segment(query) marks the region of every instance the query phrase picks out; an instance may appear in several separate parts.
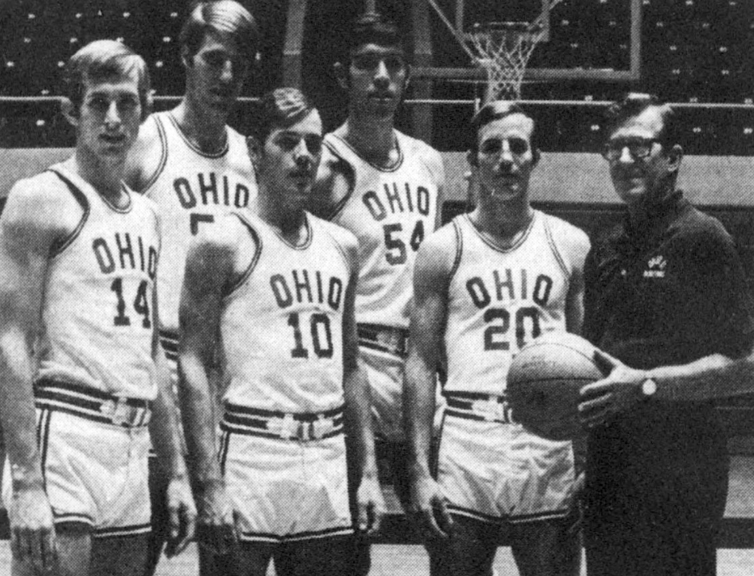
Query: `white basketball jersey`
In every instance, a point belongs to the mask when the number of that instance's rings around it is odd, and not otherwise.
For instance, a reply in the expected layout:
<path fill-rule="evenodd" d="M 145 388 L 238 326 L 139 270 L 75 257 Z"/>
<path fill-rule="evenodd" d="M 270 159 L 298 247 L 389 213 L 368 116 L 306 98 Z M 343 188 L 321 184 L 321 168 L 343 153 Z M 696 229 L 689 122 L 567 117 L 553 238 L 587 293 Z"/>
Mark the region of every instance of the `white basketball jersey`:
<path fill-rule="evenodd" d="M 221 335 L 225 377 L 229 381 L 223 400 L 238 405 L 289 412 L 320 412 L 343 405 L 343 311 L 346 292 L 352 272 L 340 241 L 348 232 L 308 214 L 308 240 L 301 246 L 291 245 L 260 219 L 239 216 L 259 246 L 253 263 L 244 277 L 224 299 L 221 317 Z"/>
<path fill-rule="evenodd" d="M 158 272 L 160 329 L 169 333 L 178 333 L 178 310 L 185 268 L 185 263 L 191 236 L 197 234 L 200 227 L 214 221 L 215 217 L 235 211 L 246 211 L 257 195 L 256 178 L 243 136 L 227 127 L 227 146 L 216 154 L 207 154 L 195 147 L 182 132 L 171 112 L 160 112 L 149 117 L 156 123 L 162 144 L 163 153 L 158 171 L 145 188 L 144 193 L 158 204 L 160 212 L 163 247 L 160 268 Z"/>
<path fill-rule="evenodd" d="M 45 281 L 41 334 L 38 344 L 38 370 L 35 379 L 46 378 L 85 385 L 114 395 L 154 400 L 157 391 L 153 349 L 154 326 L 152 321 L 153 295 L 160 241 L 157 209 L 152 201 L 130 191 L 128 208 L 119 209 L 111 205 L 84 180 L 60 163 L 38 178 L 45 178 L 40 184 L 60 187 L 73 194 L 85 212 L 77 229 L 65 242 L 52 250 Z"/>
<path fill-rule="evenodd" d="M 335 223 L 346 228 L 356 235 L 358 243 L 360 270 L 356 302 L 357 322 L 384 324 L 407 329 L 409 321 L 409 307 L 413 292 L 412 277 L 416 253 L 422 240 L 435 230 L 438 195 L 438 182 L 425 161 L 430 149 L 422 142 L 395 131 L 399 152 L 399 160 L 395 167 L 388 169 L 378 167 L 365 160 L 343 139 L 331 133 L 325 136 L 325 144 L 329 151 L 349 164 L 355 173 L 355 184 L 350 194 L 339 203 L 331 219 Z"/>
<path fill-rule="evenodd" d="M 455 269 L 449 284 L 445 344 L 448 362 L 448 379 L 444 389 L 448 392 L 473 392 L 500 396 L 504 394 L 507 373 L 512 359 L 522 347 L 542 333 L 566 329 L 565 310 L 573 264 L 564 260 L 564 251 L 559 248 L 568 234 L 585 234 L 564 221 L 535 210 L 534 215 L 522 238 L 511 249 L 504 250 L 492 244 L 479 233 L 467 214 L 456 217 L 451 224 L 455 228 L 457 243 Z"/>

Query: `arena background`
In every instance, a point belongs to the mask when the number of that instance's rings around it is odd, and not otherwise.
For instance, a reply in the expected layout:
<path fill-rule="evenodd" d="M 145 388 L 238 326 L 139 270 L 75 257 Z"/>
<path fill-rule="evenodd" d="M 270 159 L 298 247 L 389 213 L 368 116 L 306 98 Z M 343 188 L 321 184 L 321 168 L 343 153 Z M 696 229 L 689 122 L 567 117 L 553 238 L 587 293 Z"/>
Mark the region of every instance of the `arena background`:
<path fill-rule="evenodd" d="M 754 112 L 754 0 L 562 0 L 546 17 L 547 39 L 535 52 L 521 96 L 538 122 L 538 141 L 544 155 L 534 174 L 531 187 L 536 204 L 591 231 L 612 221 L 619 213 L 605 163 L 598 154 L 603 136 L 602 114 L 606 105 L 627 90 L 651 90 L 676 106 L 684 127 L 683 145 L 685 152 L 680 183 L 688 198 L 723 220 L 740 249 L 750 280 L 754 282 Z M 346 101 L 332 74 L 332 63 L 341 55 L 348 23 L 366 7 L 375 7 L 401 23 L 408 39 L 415 72 L 397 122 L 400 129 L 422 138 L 443 152 L 448 179 L 445 218 L 465 209 L 468 193 L 465 153 L 470 137 L 467 128 L 483 79 L 426 0 L 242 0 L 259 19 L 263 35 L 261 57 L 230 123 L 244 134 L 255 120 L 257 97 L 270 88 L 283 84 L 300 86 L 314 99 L 329 131 L 345 119 Z M 87 42 L 100 38 L 120 39 L 146 57 L 152 74 L 158 110 L 174 107 L 184 87 L 176 39 L 189 2 L 177 0 L 0 0 L 0 204 L 15 180 L 38 171 L 69 154 L 74 135 L 59 113 L 62 67 L 67 58 Z M 741 398 L 720 404 L 730 433 L 729 449 L 733 457 L 730 495 L 721 539 L 721 574 L 750 574 L 754 567 L 754 490 L 754 399 Z M 376 558 L 375 574 L 425 574 L 426 564 L 393 500 Z M 436 0 L 454 24 L 466 30 L 473 22 L 531 20 L 542 10 L 544 0 Z M 160 574 L 195 573 L 195 555 L 162 565 Z M 0 565 L 7 566 L 7 548 L 0 544 Z M 504 553 L 498 563 L 503 570 L 511 565 Z"/>

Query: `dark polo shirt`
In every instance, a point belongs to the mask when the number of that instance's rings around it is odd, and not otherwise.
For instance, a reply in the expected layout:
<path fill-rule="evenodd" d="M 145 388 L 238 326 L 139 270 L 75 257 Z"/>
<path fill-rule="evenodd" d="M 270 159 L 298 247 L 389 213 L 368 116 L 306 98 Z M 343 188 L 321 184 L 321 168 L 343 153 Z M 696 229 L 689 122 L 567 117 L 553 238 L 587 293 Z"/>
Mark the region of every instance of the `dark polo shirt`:
<path fill-rule="evenodd" d="M 746 354 L 751 347 L 753 322 L 745 277 L 732 240 L 719 221 L 696 210 L 679 191 L 656 209 L 651 220 L 634 229 L 627 220 L 594 242 L 586 263 L 585 321 L 584 336 L 631 367 L 645 369 L 658 366 L 686 363 L 717 352 L 734 358 Z M 682 516 L 721 518 L 727 489 L 728 460 L 725 436 L 712 402 L 672 402 L 653 399 L 613 419 L 609 424 L 596 428 L 589 434 L 587 472 L 589 515 L 626 520 L 633 514 L 657 514 L 657 522 Z"/>

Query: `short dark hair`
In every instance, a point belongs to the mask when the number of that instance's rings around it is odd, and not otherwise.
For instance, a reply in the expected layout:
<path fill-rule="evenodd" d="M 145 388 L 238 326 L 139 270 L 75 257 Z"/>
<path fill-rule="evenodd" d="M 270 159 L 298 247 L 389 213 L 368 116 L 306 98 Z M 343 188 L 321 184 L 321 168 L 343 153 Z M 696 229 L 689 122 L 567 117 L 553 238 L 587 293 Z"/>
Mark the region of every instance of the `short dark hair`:
<path fill-rule="evenodd" d="M 188 51 L 188 56 L 193 57 L 199 50 L 208 32 L 216 32 L 230 35 L 237 44 L 239 49 L 248 59 L 250 64 L 255 61 L 260 41 L 258 25 L 250 12 L 243 6 L 234 0 L 219 0 L 209 1 L 204 0 L 192 2 L 189 15 L 182 27 L 179 38 L 181 50 L 185 47 Z"/>
<path fill-rule="evenodd" d="M 151 83 L 148 68 L 143 58 L 126 45 L 112 40 L 96 40 L 84 46 L 69 58 L 64 70 L 63 83 L 63 96 L 72 101 L 77 115 L 80 110 L 87 82 L 91 80 L 103 80 L 115 77 L 124 77 L 134 73 L 137 77 L 139 97 L 142 111 L 142 119 L 146 118 L 151 111 L 152 105 Z"/>
<path fill-rule="evenodd" d="M 471 150 L 475 155 L 478 151 L 478 134 L 482 127 L 491 122 L 515 114 L 520 114 L 528 118 L 532 121 L 532 129 L 530 137 L 530 145 L 533 150 L 537 150 L 536 129 L 536 122 L 533 117 L 528 114 L 521 105 L 515 102 L 499 100 L 495 100 L 487 103 L 474 115 L 470 123 L 473 132 L 473 136 L 471 146 Z"/>
<path fill-rule="evenodd" d="M 404 39 L 398 26 L 391 20 L 379 13 L 373 12 L 366 12 L 361 15 L 353 22 L 348 40 L 347 48 L 349 57 L 361 46 L 368 44 L 375 44 L 381 46 L 394 47 L 404 50 Z"/>
<path fill-rule="evenodd" d="M 300 89 L 289 87 L 282 87 L 271 91 L 263 95 L 261 99 L 261 114 L 252 129 L 258 146 L 263 147 L 267 138 L 275 129 L 284 128 L 291 126 L 304 118 L 315 109 L 308 97 Z"/>
<path fill-rule="evenodd" d="M 606 137 L 608 138 L 624 123 L 629 119 L 637 116 L 649 108 L 656 107 L 659 111 L 663 124 L 662 129 L 658 137 L 665 151 L 680 143 L 680 125 L 674 111 L 670 106 L 659 99 L 656 95 L 647 93 L 631 92 L 609 106 L 605 114 L 605 118 L 607 130 Z"/>

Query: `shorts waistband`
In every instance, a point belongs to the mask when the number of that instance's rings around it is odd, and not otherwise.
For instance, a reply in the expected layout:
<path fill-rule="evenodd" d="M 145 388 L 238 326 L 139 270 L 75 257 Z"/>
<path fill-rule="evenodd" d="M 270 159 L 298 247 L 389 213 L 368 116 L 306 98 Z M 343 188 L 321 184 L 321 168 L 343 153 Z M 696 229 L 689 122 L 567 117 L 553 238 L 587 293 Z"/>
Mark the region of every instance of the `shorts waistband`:
<path fill-rule="evenodd" d="M 390 353 L 403 358 L 407 357 L 408 353 L 408 342 L 409 332 L 407 329 L 384 325 L 367 323 L 357 323 L 357 332 L 360 346 Z"/>
<path fill-rule="evenodd" d="M 165 352 L 166 356 L 169 360 L 177 361 L 178 353 L 178 344 L 179 336 L 177 332 L 161 329 L 159 332 L 159 340 Z"/>
<path fill-rule="evenodd" d="M 343 419 L 344 406 L 317 413 L 288 413 L 280 411 L 273 411 L 225 403 L 224 415 L 220 425 L 222 430 L 234 433 L 305 442 L 334 437 L 344 432 Z"/>
<path fill-rule="evenodd" d="M 70 413 L 86 419 L 127 428 L 137 428 L 147 426 L 151 420 L 152 410 L 152 402 L 148 400 L 115 396 L 95 389 L 80 385 L 46 379 L 42 379 L 34 383 L 35 406 L 42 409 L 47 409 Z"/>
<path fill-rule="evenodd" d="M 511 409 L 504 395 L 496 395 L 468 392 L 443 392 L 446 402 L 445 415 L 472 420 L 494 422 L 509 424 L 515 424 L 511 413 Z"/>

